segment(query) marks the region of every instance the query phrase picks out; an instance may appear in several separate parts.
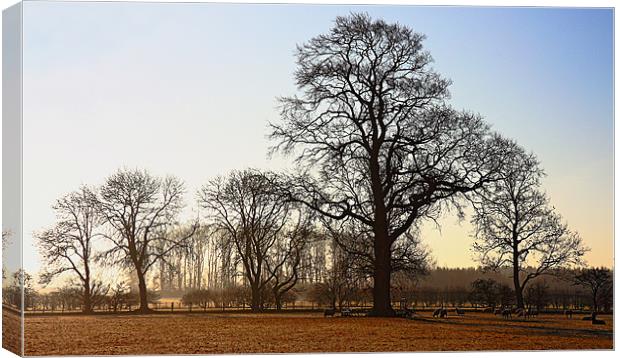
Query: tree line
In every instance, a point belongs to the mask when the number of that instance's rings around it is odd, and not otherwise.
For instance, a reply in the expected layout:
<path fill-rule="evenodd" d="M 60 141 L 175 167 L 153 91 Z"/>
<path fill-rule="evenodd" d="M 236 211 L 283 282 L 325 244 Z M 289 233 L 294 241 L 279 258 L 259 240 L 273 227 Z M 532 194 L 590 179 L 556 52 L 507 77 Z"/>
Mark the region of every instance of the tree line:
<path fill-rule="evenodd" d="M 504 272 L 494 273 L 485 272 L 479 268 L 456 269 L 436 268 L 430 270 L 427 274 L 414 280 L 403 277 L 395 277 L 391 292 L 394 299 L 392 303 L 398 307 L 418 310 L 455 307 L 494 311 L 498 308 L 515 307 L 515 293 L 508 276 Z M 604 267 L 572 270 L 561 270 L 554 275 L 535 281 L 524 293 L 525 307 L 541 312 L 574 310 L 612 313 L 613 300 L 612 272 Z M 336 285 L 328 280 L 316 282 L 301 281 L 282 297 L 278 306 L 270 290 L 264 297 L 264 309 L 317 309 L 322 308 L 341 309 L 353 307 L 369 307 L 372 299 L 370 282 L 358 282 L 348 285 L 341 281 Z M 179 301 L 162 301 L 165 291 L 149 290 L 147 294 L 149 305 L 159 311 L 183 311 L 232 310 L 247 309 L 251 307 L 251 289 L 246 285 L 236 285 L 225 288 L 195 288 L 177 292 L 182 294 Z M 24 308 L 31 311 L 44 312 L 72 312 L 84 310 L 84 302 L 81 288 L 71 283 L 48 292 L 39 292 L 32 287 L 33 278 L 26 274 L 24 292 Z M 92 308 L 99 312 L 114 312 L 129 311 L 139 306 L 139 295 L 130 285 L 120 283 L 110 286 L 102 293 L 91 296 Z M 14 274 L 12 283 L 4 290 L 4 303 L 16 307 L 20 307 L 22 296 L 18 278 L 19 274 Z"/>
<path fill-rule="evenodd" d="M 448 104 L 450 82 L 432 69 L 432 57 L 423 47 L 424 36 L 403 25 L 370 18 L 366 13 L 337 17 L 331 30 L 297 46 L 294 78 L 298 94 L 280 98 L 280 120 L 269 123 L 269 136 L 273 144 L 269 154 L 289 156 L 297 165 L 295 171 L 280 173 L 250 169 L 237 170 L 210 180 L 199 190 L 197 205 L 207 213 L 204 222 L 178 223 L 178 216 L 183 204 L 184 186 L 176 177 L 156 177 L 145 171 L 122 169 L 112 175 L 98 188 L 84 187 L 60 199 L 54 207 L 59 217 L 56 225 L 36 235 L 49 270 L 41 277 L 50 278 L 69 271 L 80 281 L 87 310 L 93 305 L 87 301 L 103 287 L 92 278 L 91 260 L 130 268 L 138 279 L 139 311 L 148 312 L 147 275 L 158 270 L 162 287 L 200 286 L 206 277 L 224 287 L 240 281 L 250 290 L 250 306 L 260 311 L 269 293 L 279 306 L 284 296 L 312 272 L 318 282 L 341 290 L 370 284 L 371 315 L 393 316 L 393 280 L 400 275 L 414 278 L 429 271 L 429 255 L 418 230 L 425 221 L 439 221 L 447 211 L 455 212 L 464 220 L 466 207 L 474 211 L 470 219 L 475 229 L 473 247 L 479 262 L 489 270 L 509 266 L 516 306 L 524 308 L 524 295 L 538 276 L 550 274 L 557 268 L 583 265 L 583 256 L 587 250 L 580 237 L 553 208 L 541 185 L 545 174 L 535 155 L 492 129 L 479 114 L 453 108 Z M 93 243 L 98 237 L 107 242 L 108 250 L 93 252 Z M 320 251 L 315 242 L 325 241 L 330 250 Z M 199 245 L 210 245 L 206 257 Z M 180 282 L 179 269 L 185 273 Z"/>

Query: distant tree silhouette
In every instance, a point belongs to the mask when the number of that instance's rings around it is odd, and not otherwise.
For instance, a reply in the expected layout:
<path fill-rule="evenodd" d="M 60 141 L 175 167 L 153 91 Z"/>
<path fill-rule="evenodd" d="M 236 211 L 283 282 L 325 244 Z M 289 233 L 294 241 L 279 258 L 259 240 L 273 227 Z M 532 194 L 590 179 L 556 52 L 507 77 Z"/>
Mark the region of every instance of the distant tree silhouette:
<path fill-rule="evenodd" d="M 100 282 L 93 279 L 92 267 L 95 255 L 93 249 L 98 227 L 102 224 L 102 218 L 96 209 L 96 195 L 91 188 L 83 186 L 78 190 L 68 194 L 59 199 L 53 206 L 58 220 L 53 227 L 35 234 L 38 248 L 45 264 L 40 279 L 42 284 L 49 284 L 55 277 L 64 273 L 69 273 L 78 278 L 82 289 L 82 310 L 86 313 L 91 313 L 94 305 L 93 298 L 105 294 L 106 287 Z"/>
<path fill-rule="evenodd" d="M 582 286 L 590 291 L 591 297 L 592 321 L 596 321 L 596 315 L 599 309 L 599 304 L 602 294 L 609 295 L 613 293 L 613 280 L 611 272 L 608 268 L 589 268 L 583 270 L 574 276 L 573 280 L 574 284 Z"/>
<path fill-rule="evenodd" d="M 390 290 L 394 245 L 413 225 L 426 218 L 437 219 L 447 204 L 457 205 L 460 195 L 477 189 L 494 180 L 510 147 L 510 143 L 492 132 L 479 116 L 449 108 L 445 102 L 450 82 L 434 72 L 430 65 L 432 58 L 422 47 L 423 36 L 400 24 L 389 24 L 361 13 L 337 18 L 331 32 L 316 37 L 297 47 L 295 81 L 302 95 L 282 98 L 281 123 L 272 124 L 271 138 L 276 142 L 272 152 L 295 153 L 301 174 L 291 177 L 288 186 L 291 199 L 302 202 L 323 215 L 336 220 L 353 220 L 364 226 L 372 239 L 373 257 L 373 315 L 392 316 Z"/>
<path fill-rule="evenodd" d="M 125 305 L 126 305 L 129 300 L 129 295 L 130 287 L 123 282 L 119 282 L 111 288 L 109 294 L 106 298 L 107 304 L 109 309 L 111 309 L 115 312 L 121 309 Z"/>
<path fill-rule="evenodd" d="M 53 293 L 57 300 L 57 303 L 60 307 L 61 311 L 72 310 L 79 306 L 80 304 L 83 305 L 83 291 L 81 287 L 77 287 L 73 285 L 67 285 L 62 287 L 61 287 Z"/>
<path fill-rule="evenodd" d="M 21 310 L 24 310 L 33 306 L 34 300 L 37 293 L 33 286 L 33 276 L 21 268 L 12 274 L 12 282 L 6 289 L 6 293 L 3 288 L 3 301 Z"/>
<path fill-rule="evenodd" d="M 495 308 L 495 307 L 499 301 L 499 291 L 500 283 L 492 279 L 483 279 L 479 278 L 481 279 L 477 279 L 471 283 L 470 300 L 472 303 L 484 305 L 489 306 Z"/>
<path fill-rule="evenodd" d="M 6 280 L 6 272 L 4 256 L 6 252 L 6 250 L 9 244 L 9 237 L 11 236 L 11 232 L 8 230 L 3 230 L 2 233 L 2 252 L 3 256 L 2 265 L 2 278 Z"/>
<path fill-rule="evenodd" d="M 528 307 L 536 307 L 536 309 L 540 311 L 546 307 L 550 301 L 550 297 L 549 286 L 545 281 L 537 281 L 527 287 L 525 291 L 525 297 L 524 297 L 527 302 Z"/>
<path fill-rule="evenodd" d="M 199 201 L 201 206 L 207 210 L 210 217 L 234 244 L 244 269 L 243 273 L 251 288 L 252 296 L 251 308 L 255 311 L 263 309 L 265 291 L 276 275 L 283 274 L 282 270 L 288 265 L 293 264 L 290 279 L 296 282 L 300 251 L 309 233 L 305 215 L 294 207 L 278 190 L 277 177 L 274 173 L 249 169 L 242 171 L 234 171 L 227 176 L 221 176 L 211 181 L 199 191 Z M 288 279 L 281 280 L 282 276 L 278 278 L 276 292 L 283 293 L 292 287 Z M 297 222 L 297 227 L 291 228 L 291 222 Z"/>
<path fill-rule="evenodd" d="M 515 302 L 515 294 L 514 290 L 510 288 L 511 287 L 505 284 L 501 283 L 500 283 L 498 287 L 498 290 L 499 302 L 502 307 L 507 307 L 512 306 Z"/>
<path fill-rule="evenodd" d="M 303 253 L 306 246 L 317 236 L 312 226 L 313 222 L 313 218 L 302 211 L 296 219 L 296 224 L 283 231 L 279 240 L 275 244 L 272 254 L 272 259 L 266 261 L 268 271 L 273 279 L 270 285 L 276 309 L 281 310 L 286 296 L 295 286 L 300 278 L 301 262 Z"/>
<path fill-rule="evenodd" d="M 512 152 L 508 164 L 504 169 L 502 179 L 494 182 L 478 192 L 473 201 L 475 210 L 472 222 L 475 228 L 475 238 L 474 249 L 479 255 L 478 259 L 484 267 L 496 269 L 506 266 L 511 267 L 517 307 L 524 308 L 523 291 L 527 284 L 533 279 L 542 274 L 549 273 L 555 268 L 580 264 L 582 257 L 587 250 L 583 245 L 580 236 L 570 230 L 559 215 L 550 207 L 548 198 L 540 189 L 540 181 L 544 174 L 535 156 L 520 149 Z"/>
<path fill-rule="evenodd" d="M 183 295 L 182 299 L 182 303 L 187 306 L 191 306 L 195 305 L 202 308 L 205 312 L 211 302 L 215 302 L 216 296 L 214 292 L 210 290 L 206 289 L 200 289 L 198 290 L 194 290 L 190 291 Z"/>
<path fill-rule="evenodd" d="M 182 232 L 171 234 L 168 229 L 175 224 L 177 215 L 183 206 L 184 187 L 182 182 L 174 177 L 157 178 L 142 170 L 122 169 L 110 176 L 100 189 L 97 207 L 103 217 L 112 229 L 110 234 L 104 235 L 114 246 L 101 256 L 113 264 L 129 266 L 134 269 L 138 280 L 139 296 L 139 311 L 143 313 L 151 312 L 149 306 L 146 279 L 146 275 L 155 263 L 166 258 L 171 251 L 184 244 L 194 233 L 197 228 L 197 224 Z"/>
<path fill-rule="evenodd" d="M 334 309 L 343 307 L 345 303 L 351 301 L 360 287 L 360 282 L 363 281 L 363 276 L 360 276 L 360 272 L 355 266 L 354 260 L 350 254 L 343 250 L 339 246 L 335 244 L 331 246 L 331 251 L 329 256 L 330 266 L 325 272 L 324 276 L 320 282 L 313 285 L 310 293 L 314 301 L 322 305 L 325 305 Z"/>

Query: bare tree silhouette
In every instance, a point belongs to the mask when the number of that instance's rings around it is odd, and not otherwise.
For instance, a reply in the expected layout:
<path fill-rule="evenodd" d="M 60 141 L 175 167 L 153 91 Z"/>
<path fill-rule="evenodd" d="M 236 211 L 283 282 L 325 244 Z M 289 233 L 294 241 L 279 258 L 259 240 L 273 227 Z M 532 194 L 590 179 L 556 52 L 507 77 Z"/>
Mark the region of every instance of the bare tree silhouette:
<path fill-rule="evenodd" d="M 201 206 L 209 211 L 209 215 L 234 244 L 243 264 L 244 274 L 251 288 L 252 295 L 251 308 L 255 311 L 261 310 L 263 305 L 263 296 L 266 288 L 273 275 L 269 271 L 269 265 L 274 268 L 284 264 L 288 255 L 276 262 L 268 262 L 271 258 L 270 252 L 278 242 L 290 217 L 291 206 L 275 189 L 274 183 L 277 176 L 273 173 L 249 169 L 242 171 L 234 171 L 227 176 L 221 176 L 211 181 L 199 191 L 199 202 Z"/>
<path fill-rule="evenodd" d="M 278 310 L 282 309 L 283 301 L 283 297 L 294 288 L 300 278 L 302 256 L 306 246 L 310 242 L 316 237 L 316 233 L 313 227 L 313 217 L 303 209 L 297 212 L 294 226 L 288 228 L 280 234 L 280 238 L 274 246 L 274 250 L 271 254 L 272 259 L 266 261 L 268 271 L 272 279 L 271 288 L 274 298 L 275 305 Z"/>
<path fill-rule="evenodd" d="M 78 277 L 82 290 L 83 312 L 91 313 L 93 309 L 93 298 L 105 295 L 106 289 L 101 282 L 93 280 L 92 267 L 95 255 L 93 251 L 94 241 L 97 236 L 97 230 L 103 221 L 96 208 L 96 195 L 92 189 L 83 185 L 79 190 L 70 193 L 57 200 L 52 208 L 55 210 L 58 221 L 53 227 L 35 234 L 40 252 L 46 265 L 40 277 L 41 284 L 49 284 L 56 276 L 69 272 Z"/>
<path fill-rule="evenodd" d="M 503 178 L 484 188 L 473 200 L 475 211 L 472 221 L 475 227 L 475 235 L 474 251 L 479 254 L 478 259 L 484 267 L 495 269 L 505 266 L 512 267 L 512 277 L 518 307 L 524 308 L 523 293 L 525 287 L 531 280 L 558 267 L 580 264 L 582 257 L 587 250 L 583 245 L 580 236 L 570 230 L 559 215 L 550 207 L 548 198 L 540 189 L 540 181 L 544 174 L 534 154 L 527 154 L 522 148 L 513 152 L 504 172 Z"/>
<path fill-rule="evenodd" d="M 373 277 L 375 257 L 373 232 L 358 221 L 352 219 L 336 220 L 323 217 L 321 221 L 323 225 L 327 230 L 328 237 L 340 246 L 340 250 L 346 252 L 349 261 L 357 273 L 365 277 Z M 415 227 L 412 227 L 393 242 L 391 250 L 391 264 L 392 274 L 401 273 L 412 279 L 425 275 L 433 263 L 428 248 L 421 243 L 418 232 Z"/>
<path fill-rule="evenodd" d="M 146 171 L 122 169 L 109 177 L 101 188 L 97 204 L 98 209 L 106 221 L 112 228 L 111 233 L 104 235 L 113 245 L 111 249 L 103 253 L 102 257 L 114 264 L 124 264 L 134 269 L 138 280 L 140 306 L 138 310 L 143 313 L 152 312 L 148 305 L 148 300 L 146 280 L 145 276 L 151 267 L 160 260 L 164 260 L 171 251 L 184 244 L 194 233 L 199 225 L 194 224 L 182 233 L 171 234 L 168 229 L 175 224 L 177 215 L 183 206 L 184 185 L 180 180 L 174 177 L 157 178 L 151 175 Z"/>
<path fill-rule="evenodd" d="M 602 268 L 592 268 L 584 269 L 573 277 L 573 281 L 575 285 L 579 285 L 589 290 L 591 295 L 592 305 L 591 304 L 592 314 L 591 318 L 593 323 L 597 320 L 596 316 L 599 308 L 599 303 L 601 299 L 601 294 L 613 294 L 613 279 L 611 271 L 609 269 L 601 267 Z"/>
<path fill-rule="evenodd" d="M 270 136 L 276 143 L 271 151 L 295 155 L 302 173 L 291 177 L 288 186 L 291 199 L 302 202 L 323 215 L 336 220 L 351 219 L 363 224 L 371 234 L 374 254 L 373 271 L 373 315 L 391 316 L 390 282 L 394 243 L 422 218 L 436 219 L 445 205 L 457 205 L 460 194 L 475 190 L 496 178 L 511 144 L 491 131 L 479 116 L 450 109 L 445 103 L 450 82 L 429 68 L 433 58 L 422 47 L 423 36 L 400 24 L 390 24 L 361 13 L 338 18 L 329 33 L 315 37 L 297 48 L 297 68 L 294 79 L 302 95 L 282 98 L 281 123 L 272 123 Z"/>
<path fill-rule="evenodd" d="M 3 256 L 2 263 L 3 261 L 2 270 L 2 278 L 6 280 L 6 270 L 4 256 L 6 252 L 6 250 L 9 244 L 9 239 L 12 234 L 11 231 L 7 229 L 3 229 L 2 232 L 2 252 Z"/>

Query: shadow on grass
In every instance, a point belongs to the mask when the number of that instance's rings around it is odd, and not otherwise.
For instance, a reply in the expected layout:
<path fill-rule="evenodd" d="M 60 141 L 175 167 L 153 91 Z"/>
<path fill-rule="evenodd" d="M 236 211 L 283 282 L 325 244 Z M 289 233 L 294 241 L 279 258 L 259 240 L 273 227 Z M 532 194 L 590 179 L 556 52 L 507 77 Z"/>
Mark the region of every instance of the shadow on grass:
<path fill-rule="evenodd" d="M 583 334 L 595 336 L 600 336 L 613 338 L 613 331 L 591 329 L 552 327 L 546 327 L 516 324 L 488 323 L 476 323 L 459 320 L 449 319 L 442 319 L 426 318 L 417 316 L 413 318 L 414 321 L 432 324 L 446 324 L 485 328 L 486 327 L 504 328 L 508 329 L 512 328 L 528 330 L 550 335 L 567 336 L 571 337 L 576 335 Z M 507 320 L 503 322 L 521 322 L 542 323 L 549 322 L 542 320 L 522 320 L 518 321 L 512 320 Z"/>

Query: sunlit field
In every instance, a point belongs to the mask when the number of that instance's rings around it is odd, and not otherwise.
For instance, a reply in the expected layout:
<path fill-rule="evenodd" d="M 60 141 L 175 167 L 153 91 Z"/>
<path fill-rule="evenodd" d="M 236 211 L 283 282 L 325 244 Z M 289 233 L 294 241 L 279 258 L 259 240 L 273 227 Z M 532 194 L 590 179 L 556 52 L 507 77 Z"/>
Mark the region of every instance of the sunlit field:
<path fill-rule="evenodd" d="M 17 312 L 9 308 L 3 306 L 2 311 L 2 346 L 6 349 L 19 355 L 21 349 L 20 344 L 20 337 L 21 331 L 20 327 L 19 316 Z"/>
<path fill-rule="evenodd" d="M 464 316 L 450 316 L 446 319 L 432 318 L 431 312 L 422 312 L 413 319 L 354 317 L 323 317 L 322 313 L 240 314 L 198 313 L 191 314 L 123 315 L 73 316 L 27 316 L 25 327 L 25 355 L 51 355 L 170 354 L 325 352 L 450 351 L 473 350 L 613 349 L 613 316 L 599 315 L 607 324 L 597 327 L 577 316 L 569 320 L 560 315 L 543 315 L 527 320 L 505 320 L 490 313 L 469 313 Z"/>

